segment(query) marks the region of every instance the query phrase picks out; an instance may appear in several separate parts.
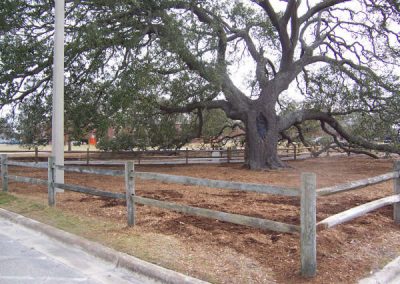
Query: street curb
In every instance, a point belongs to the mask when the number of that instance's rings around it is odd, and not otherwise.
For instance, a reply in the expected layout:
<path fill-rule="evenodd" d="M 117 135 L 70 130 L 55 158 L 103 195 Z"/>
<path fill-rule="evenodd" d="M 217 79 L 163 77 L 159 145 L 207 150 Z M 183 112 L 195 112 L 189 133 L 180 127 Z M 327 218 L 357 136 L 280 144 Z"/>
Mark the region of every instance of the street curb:
<path fill-rule="evenodd" d="M 164 268 L 129 255 L 115 250 L 64 231 L 28 218 L 18 214 L 0 208 L 0 216 L 14 223 L 24 226 L 33 230 L 44 234 L 63 243 L 81 248 L 88 253 L 108 262 L 114 263 L 118 267 L 124 268 L 130 271 L 134 272 L 163 283 L 173 284 L 177 283 L 188 284 L 202 284 L 209 283 L 204 281 Z"/>
<path fill-rule="evenodd" d="M 397 257 L 396 259 L 392 261 L 388 264 L 381 270 L 370 276 L 359 281 L 358 284 L 382 284 L 399 283 L 400 277 L 400 257 Z"/>

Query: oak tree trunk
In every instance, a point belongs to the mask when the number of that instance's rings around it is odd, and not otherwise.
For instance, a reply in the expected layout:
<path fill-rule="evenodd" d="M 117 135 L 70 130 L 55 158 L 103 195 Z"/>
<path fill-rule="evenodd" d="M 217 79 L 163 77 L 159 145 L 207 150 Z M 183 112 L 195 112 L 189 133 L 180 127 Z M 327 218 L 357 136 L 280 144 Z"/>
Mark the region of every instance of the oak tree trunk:
<path fill-rule="evenodd" d="M 278 149 L 279 133 L 277 129 L 277 115 L 273 112 L 250 111 L 247 115 L 246 126 L 246 141 L 247 145 L 246 150 L 246 164 L 249 168 L 254 170 L 269 169 L 274 169 L 286 167 L 286 166 L 281 160 L 278 155 Z"/>

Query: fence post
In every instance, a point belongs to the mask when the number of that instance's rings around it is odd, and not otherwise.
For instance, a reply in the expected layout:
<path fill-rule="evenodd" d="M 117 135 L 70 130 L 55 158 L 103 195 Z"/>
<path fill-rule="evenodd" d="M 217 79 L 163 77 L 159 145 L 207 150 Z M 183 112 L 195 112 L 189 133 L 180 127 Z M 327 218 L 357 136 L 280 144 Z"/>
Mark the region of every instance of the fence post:
<path fill-rule="evenodd" d="M 55 189 L 54 182 L 55 170 L 54 157 L 50 156 L 48 159 L 48 205 L 53 207 L 54 205 L 55 207 Z"/>
<path fill-rule="evenodd" d="M 189 154 L 188 148 L 186 148 L 185 154 L 186 160 L 186 164 L 188 164 Z"/>
<path fill-rule="evenodd" d="M 231 147 L 228 147 L 227 150 L 227 162 L 230 163 L 231 159 L 231 153 L 232 155 L 231 151 Z"/>
<path fill-rule="evenodd" d="M 135 224 L 135 204 L 133 199 L 133 195 L 135 195 L 134 180 L 134 163 L 131 161 L 129 161 L 125 163 L 125 180 L 126 198 L 127 208 L 128 222 L 128 226 L 134 226 Z"/>
<path fill-rule="evenodd" d="M 39 147 L 35 146 L 35 163 L 38 163 L 38 148 Z"/>
<path fill-rule="evenodd" d="M 89 153 L 90 155 L 89 151 L 90 151 L 88 147 L 87 149 L 86 162 L 87 165 L 89 165 L 89 158 L 90 160 Z"/>
<path fill-rule="evenodd" d="M 313 173 L 303 173 L 301 177 L 301 234 L 300 238 L 301 254 L 301 275 L 305 277 L 312 277 L 316 275 L 316 270 L 317 266 L 316 259 L 316 175 Z"/>
<path fill-rule="evenodd" d="M 394 214 L 394 220 L 395 224 L 400 224 L 400 203 L 398 202 L 399 203 L 394 203 L 394 208 L 393 206 Z M 395 179 L 394 180 L 394 193 L 396 194 L 400 194 L 400 177 Z M 400 161 L 395 161 L 394 166 L 394 170 L 400 173 Z"/>
<path fill-rule="evenodd" d="M 293 145 L 294 149 L 294 160 L 297 160 L 297 147 L 294 143 Z"/>
<path fill-rule="evenodd" d="M 7 192 L 8 190 L 8 168 L 7 161 L 8 163 L 8 158 L 6 154 L 2 154 L 1 157 L 1 170 L 2 188 L 3 192 Z"/>

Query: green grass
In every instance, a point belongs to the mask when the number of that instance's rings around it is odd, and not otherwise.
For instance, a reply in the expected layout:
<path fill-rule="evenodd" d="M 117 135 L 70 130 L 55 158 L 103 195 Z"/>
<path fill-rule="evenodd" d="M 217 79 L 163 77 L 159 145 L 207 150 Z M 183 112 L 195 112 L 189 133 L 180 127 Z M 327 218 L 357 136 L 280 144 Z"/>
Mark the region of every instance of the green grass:
<path fill-rule="evenodd" d="M 17 199 L 17 198 L 9 194 L 2 192 L 0 192 L 0 206 L 2 205 L 6 205 L 11 203 Z"/>
<path fill-rule="evenodd" d="M 167 248 L 172 247 L 176 244 L 176 240 L 157 234 L 140 233 L 134 228 L 128 228 L 125 224 L 117 223 L 105 220 L 100 217 L 90 217 L 79 215 L 79 212 L 75 213 L 64 211 L 58 208 L 50 207 L 44 201 L 30 198 L 25 196 L 13 195 L 8 193 L 0 192 L 0 207 L 24 216 L 52 226 L 113 248 L 120 251 L 130 254 L 147 261 L 159 264 L 165 267 L 180 270 L 174 265 L 173 260 L 169 261 L 165 261 L 165 256 L 170 254 Z"/>
<path fill-rule="evenodd" d="M 85 235 L 90 236 L 89 232 L 97 232 L 107 227 L 117 229 L 117 226 L 112 224 L 106 224 L 106 222 L 99 220 L 94 220 L 91 218 L 84 217 L 67 212 L 62 211 L 61 209 L 50 207 L 43 201 L 30 199 L 26 197 L 22 197 L 2 192 L 0 192 L 0 207 L 5 209 L 22 215 L 70 232 L 80 235 Z"/>

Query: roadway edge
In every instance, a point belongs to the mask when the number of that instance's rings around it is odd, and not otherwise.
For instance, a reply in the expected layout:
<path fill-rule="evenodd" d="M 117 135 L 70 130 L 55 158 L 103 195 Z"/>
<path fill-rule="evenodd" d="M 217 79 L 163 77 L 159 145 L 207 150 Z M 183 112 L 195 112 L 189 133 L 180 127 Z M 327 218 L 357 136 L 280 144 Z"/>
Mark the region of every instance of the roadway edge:
<path fill-rule="evenodd" d="M 9 211 L 0 208 L 0 216 L 10 221 L 46 235 L 51 238 L 72 246 L 76 246 L 82 249 L 88 253 L 105 261 L 113 263 L 118 267 L 124 268 L 133 272 L 138 273 L 157 281 L 170 284 L 180 283 L 185 284 L 206 284 L 207 282 L 194 278 L 172 270 L 167 269 L 139 259 L 133 256 L 115 250 L 97 243 L 56 228 L 51 226 Z"/>

